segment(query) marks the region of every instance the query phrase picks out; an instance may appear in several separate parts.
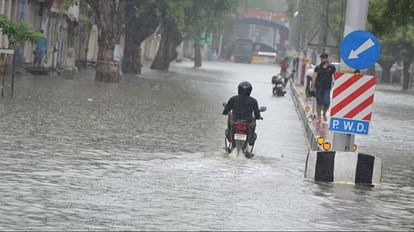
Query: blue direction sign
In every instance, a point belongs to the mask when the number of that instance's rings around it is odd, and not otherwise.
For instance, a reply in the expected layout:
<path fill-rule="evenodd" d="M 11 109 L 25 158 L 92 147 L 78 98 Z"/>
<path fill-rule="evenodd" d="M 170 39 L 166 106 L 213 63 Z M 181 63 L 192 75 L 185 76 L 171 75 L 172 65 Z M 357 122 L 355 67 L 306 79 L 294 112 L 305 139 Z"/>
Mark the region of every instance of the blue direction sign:
<path fill-rule="evenodd" d="M 364 31 L 358 30 L 360 31 L 354 31 L 350 33 L 345 37 L 341 43 L 340 48 L 341 57 L 345 63 L 350 67 L 354 69 L 366 69 L 374 66 L 376 62 L 380 57 L 381 49 L 379 40 L 370 32 Z"/>
<path fill-rule="evenodd" d="M 329 130 L 334 131 L 341 133 L 352 134 L 358 134 L 367 135 L 369 131 L 369 122 L 367 121 L 354 120 L 341 118 L 331 118 L 330 123 Z"/>

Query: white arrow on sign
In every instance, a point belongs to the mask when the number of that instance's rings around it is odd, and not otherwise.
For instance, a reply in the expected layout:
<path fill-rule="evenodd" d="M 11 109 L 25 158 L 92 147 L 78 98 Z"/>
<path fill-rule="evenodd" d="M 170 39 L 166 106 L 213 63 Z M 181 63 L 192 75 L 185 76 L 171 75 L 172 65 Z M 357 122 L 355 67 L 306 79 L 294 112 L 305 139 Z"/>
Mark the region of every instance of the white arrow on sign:
<path fill-rule="evenodd" d="M 375 45 L 375 44 L 370 37 L 369 39 L 362 44 L 358 49 L 354 50 L 352 49 L 348 58 L 349 59 L 354 59 L 359 58 L 359 55 Z"/>

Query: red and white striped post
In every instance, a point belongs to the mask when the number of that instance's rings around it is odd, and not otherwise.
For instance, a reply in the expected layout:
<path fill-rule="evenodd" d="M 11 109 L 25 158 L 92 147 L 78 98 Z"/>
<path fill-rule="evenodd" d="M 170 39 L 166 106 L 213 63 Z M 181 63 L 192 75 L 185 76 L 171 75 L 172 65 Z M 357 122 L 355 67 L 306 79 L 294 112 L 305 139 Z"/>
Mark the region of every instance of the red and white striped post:
<path fill-rule="evenodd" d="M 333 104 L 331 110 L 331 117 L 351 119 L 355 120 L 370 121 L 372 117 L 371 107 L 374 101 L 374 93 L 376 82 L 375 76 L 371 76 L 359 74 L 349 74 L 337 73 L 335 79 L 335 84 L 332 97 L 333 99 Z"/>
<path fill-rule="evenodd" d="M 368 11 L 368 0 L 348 0 L 347 3 L 345 24 L 344 33 L 344 37 L 348 35 L 351 32 L 357 30 L 361 30 L 365 29 L 367 19 Z M 334 132 L 333 135 L 333 149 L 337 151 L 351 151 L 352 148 L 355 142 L 355 136 L 351 134 L 343 134 Z"/>

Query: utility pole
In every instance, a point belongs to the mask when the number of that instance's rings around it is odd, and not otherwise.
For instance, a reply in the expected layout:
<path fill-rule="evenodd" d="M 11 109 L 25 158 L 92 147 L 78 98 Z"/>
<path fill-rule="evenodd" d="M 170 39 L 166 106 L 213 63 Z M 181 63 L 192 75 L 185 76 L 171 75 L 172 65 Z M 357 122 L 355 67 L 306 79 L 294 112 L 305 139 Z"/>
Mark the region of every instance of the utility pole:
<path fill-rule="evenodd" d="M 290 49 L 292 49 L 296 50 L 295 46 L 297 46 L 297 39 L 298 31 L 299 31 L 297 27 L 298 23 L 298 17 L 297 17 L 299 13 L 299 0 L 295 0 L 295 6 L 293 11 L 293 15 L 292 22 L 290 25 L 289 40 L 289 45 Z"/>
<path fill-rule="evenodd" d="M 320 28 L 319 45 L 318 52 L 321 53 L 325 52 L 326 50 L 327 40 L 328 30 L 329 10 L 329 0 L 324 0 L 322 1 L 323 9 L 323 14 L 320 15 Z"/>
<path fill-rule="evenodd" d="M 300 46 L 300 50 L 303 50 L 306 46 L 307 48 L 306 34 L 308 30 L 306 27 L 306 13 L 308 12 L 304 9 L 305 4 L 305 0 L 300 0 L 301 2 L 301 8 L 299 9 L 303 9 L 301 11 L 300 17 L 301 23 L 301 34 L 300 41 L 301 39 Z"/>
<path fill-rule="evenodd" d="M 368 12 L 368 0 L 347 0 L 346 14 L 345 23 L 344 33 L 344 37 L 353 31 L 358 30 L 364 30 L 366 25 Z M 350 134 L 343 134 L 334 132 L 333 137 L 333 150 L 338 151 L 351 151 L 353 146 L 355 142 L 355 136 Z M 343 60 L 341 63 L 344 64 Z"/>
<path fill-rule="evenodd" d="M 303 41 L 302 40 L 303 34 L 304 36 L 303 29 L 303 18 L 304 13 L 303 4 L 303 0 L 298 0 L 298 13 L 297 17 L 298 23 L 299 24 L 297 28 L 298 28 L 297 38 L 297 42 L 296 49 L 297 47 L 297 52 L 301 52 L 302 46 Z"/>

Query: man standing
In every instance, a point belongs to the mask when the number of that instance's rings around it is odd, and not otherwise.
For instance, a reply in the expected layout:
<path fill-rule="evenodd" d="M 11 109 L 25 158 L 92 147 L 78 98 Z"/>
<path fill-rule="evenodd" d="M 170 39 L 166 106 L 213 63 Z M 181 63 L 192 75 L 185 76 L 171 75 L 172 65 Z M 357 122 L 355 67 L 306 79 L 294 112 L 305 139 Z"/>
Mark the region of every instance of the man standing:
<path fill-rule="evenodd" d="M 331 89 L 332 87 L 333 77 L 336 71 L 335 66 L 330 64 L 328 58 L 328 54 L 324 53 L 320 55 L 321 60 L 321 64 L 316 67 L 313 74 L 312 91 L 315 91 L 316 98 L 317 104 L 317 119 L 319 123 L 321 120 L 322 109 L 323 111 L 323 118 L 325 122 L 328 120 L 326 114 L 329 109 L 330 105 L 331 96 L 330 95 Z"/>
<path fill-rule="evenodd" d="M 39 39 L 41 40 L 36 41 L 36 47 L 34 53 L 35 56 L 34 61 L 34 66 L 36 67 L 40 67 L 43 59 L 46 56 L 48 47 L 48 42 L 46 38 Z M 43 34 L 45 32 L 41 29 L 39 32 Z"/>

